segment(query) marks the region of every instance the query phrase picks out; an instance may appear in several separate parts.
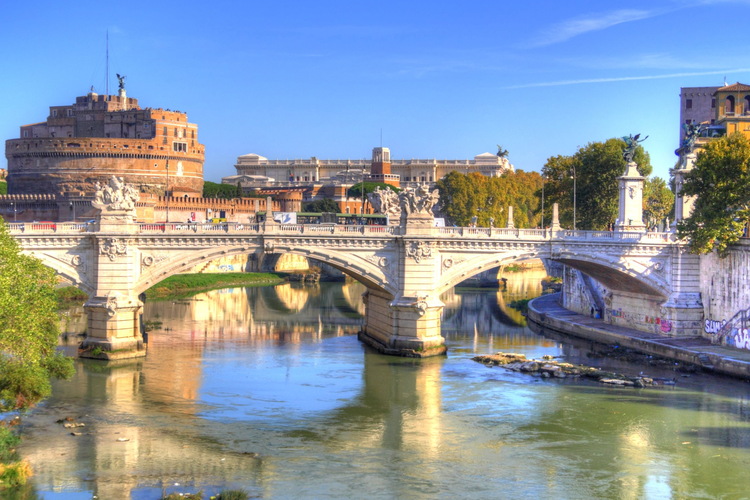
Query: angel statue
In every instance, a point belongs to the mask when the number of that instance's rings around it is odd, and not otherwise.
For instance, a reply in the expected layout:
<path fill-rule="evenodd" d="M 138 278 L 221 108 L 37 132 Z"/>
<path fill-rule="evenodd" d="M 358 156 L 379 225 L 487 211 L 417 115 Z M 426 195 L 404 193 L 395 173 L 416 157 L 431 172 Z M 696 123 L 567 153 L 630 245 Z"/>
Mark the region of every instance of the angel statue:
<path fill-rule="evenodd" d="M 502 146 L 498 144 L 497 146 L 498 150 L 496 154 L 496 156 L 500 157 L 501 158 L 507 158 L 508 154 L 509 154 L 508 150 L 502 148 Z"/>
<path fill-rule="evenodd" d="M 116 73 L 116 76 L 118 80 L 118 86 L 119 90 L 125 90 L 125 84 L 124 82 L 126 77 L 125 75 L 121 75 L 118 73 Z"/>
<path fill-rule="evenodd" d="M 626 147 L 623 152 L 623 157 L 627 163 L 633 162 L 633 158 L 635 153 L 636 148 L 638 144 L 645 141 L 649 137 L 647 136 L 639 140 L 640 134 L 636 134 L 635 136 L 631 135 L 626 137 L 622 137 L 622 140 L 626 143 Z"/>

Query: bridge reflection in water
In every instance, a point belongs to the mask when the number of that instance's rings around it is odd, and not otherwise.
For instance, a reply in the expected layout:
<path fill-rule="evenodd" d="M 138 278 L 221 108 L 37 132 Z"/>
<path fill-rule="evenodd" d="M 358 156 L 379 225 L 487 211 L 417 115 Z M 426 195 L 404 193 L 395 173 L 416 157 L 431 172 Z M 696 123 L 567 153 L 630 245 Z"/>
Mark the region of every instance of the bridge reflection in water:
<path fill-rule="evenodd" d="M 20 449 L 35 469 L 33 483 L 45 499 L 70 498 L 54 492 L 87 491 L 101 498 L 158 498 L 162 491 L 204 490 L 207 497 L 223 486 L 240 486 L 261 497 L 487 498 L 512 489 L 513 496 L 629 498 L 654 498 L 666 491 L 679 495 L 706 490 L 729 498 L 740 489 L 731 479 L 742 477 L 750 452 L 742 416 L 747 408 L 734 385 L 713 394 L 706 389 L 625 391 L 581 384 L 545 382 L 524 375 L 483 367 L 469 360 L 472 354 L 511 349 L 531 357 L 566 354 L 561 344 L 536 336 L 514 322 L 496 301 L 497 293 L 462 292 L 445 299 L 454 330 L 445 334 L 452 348 L 448 357 L 417 360 L 377 356 L 354 340 L 358 320 L 345 297 L 358 295 L 352 285 L 326 284 L 310 289 L 250 289 L 204 294 L 189 302 L 147 303 L 147 319 L 163 321 L 163 329 L 152 334 L 149 357 L 104 365 L 80 359 L 74 381 L 56 383 L 53 397 L 25 420 L 26 437 Z M 68 415 L 87 424 L 76 437 L 55 421 Z M 710 457 L 720 453 L 721 467 Z"/>

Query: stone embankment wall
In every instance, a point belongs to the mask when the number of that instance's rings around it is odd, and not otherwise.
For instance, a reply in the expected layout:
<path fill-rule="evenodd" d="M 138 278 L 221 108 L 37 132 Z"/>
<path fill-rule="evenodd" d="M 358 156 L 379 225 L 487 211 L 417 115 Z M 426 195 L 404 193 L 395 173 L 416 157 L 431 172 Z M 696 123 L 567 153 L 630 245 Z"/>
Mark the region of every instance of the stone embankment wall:
<path fill-rule="evenodd" d="M 727 257 L 721 258 L 715 253 L 700 256 L 700 286 L 704 312 L 703 336 L 718 342 L 744 348 L 750 348 L 750 270 L 750 240 L 745 240 L 731 249 Z M 664 298 L 609 290 L 598 282 L 592 281 L 593 289 L 586 284 L 575 270 L 566 267 L 564 272 L 563 307 L 581 314 L 589 315 L 596 311 L 591 294 L 599 294 L 605 306 L 601 316 L 608 323 L 662 335 L 675 335 L 672 323 L 663 319 L 661 308 Z"/>

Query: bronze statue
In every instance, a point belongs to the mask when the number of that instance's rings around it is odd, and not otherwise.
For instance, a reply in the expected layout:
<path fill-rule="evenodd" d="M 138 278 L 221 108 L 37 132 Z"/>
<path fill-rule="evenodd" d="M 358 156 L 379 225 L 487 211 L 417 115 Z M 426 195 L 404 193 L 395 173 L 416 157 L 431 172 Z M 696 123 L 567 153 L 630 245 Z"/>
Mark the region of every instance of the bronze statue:
<path fill-rule="evenodd" d="M 645 141 L 649 137 L 647 136 L 639 140 L 640 134 L 636 134 L 635 136 L 631 135 L 626 137 L 622 137 L 622 140 L 626 143 L 626 147 L 623 152 L 623 157 L 627 163 L 633 162 L 633 158 L 635 153 L 636 148 L 638 144 Z"/>
<path fill-rule="evenodd" d="M 118 81 L 118 86 L 119 90 L 125 90 L 125 86 L 124 82 L 126 77 L 125 75 L 121 75 L 118 73 L 116 74 Z"/>

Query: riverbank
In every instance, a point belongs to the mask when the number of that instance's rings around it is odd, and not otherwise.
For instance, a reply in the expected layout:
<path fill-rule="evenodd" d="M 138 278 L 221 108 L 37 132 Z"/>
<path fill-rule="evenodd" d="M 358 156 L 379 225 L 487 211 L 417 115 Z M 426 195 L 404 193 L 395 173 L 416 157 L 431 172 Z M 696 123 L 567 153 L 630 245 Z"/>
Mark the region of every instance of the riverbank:
<path fill-rule="evenodd" d="M 283 283 L 287 278 L 285 273 L 202 273 L 198 274 L 183 274 L 173 275 L 145 291 L 148 300 L 158 300 L 188 298 L 199 293 L 222 288 L 268 286 Z"/>
<path fill-rule="evenodd" d="M 536 333 L 577 337 L 603 344 L 622 347 L 649 355 L 662 357 L 699 368 L 705 371 L 750 380 L 750 351 L 712 344 L 708 339 L 701 337 L 667 337 L 609 324 L 600 319 L 593 318 L 567 310 L 558 304 L 559 294 L 549 294 L 533 299 L 529 304 L 527 319 L 529 327 Z"/>

